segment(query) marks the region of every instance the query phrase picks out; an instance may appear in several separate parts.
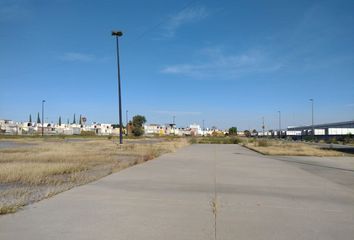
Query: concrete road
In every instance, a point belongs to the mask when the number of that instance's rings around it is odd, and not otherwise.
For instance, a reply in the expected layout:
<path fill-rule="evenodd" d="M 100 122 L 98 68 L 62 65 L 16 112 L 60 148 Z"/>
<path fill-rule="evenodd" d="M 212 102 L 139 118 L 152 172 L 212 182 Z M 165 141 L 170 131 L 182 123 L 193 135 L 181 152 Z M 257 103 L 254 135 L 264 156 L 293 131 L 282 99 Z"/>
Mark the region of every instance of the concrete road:
<path fill-rule="evenodd" d="M 193 145 L 173 153 L 109 176 L 93 183 L 67 191 L 54 197 L 29 206 L 17 213 L 0 217 L 0 240 L 32 239 L 34 240 L 47 239 L 152 239 L 156 240 L 177 239 L 205 240 L 210 239 L 354 239 L 354 190 L 349 183 L 353 178 L 339 176 L 346 172 L 353 174 L 354 161 L 350 159 L 336 162 L 331 159 L 324 163 L 319 159 L 308 161 L 319 161 L 306 166 L 306 159 L 265 157 L 236 145 Z M 306 168 L 313 165 L 318 165 L 316 171 Z M 337 176 L 335 181 L 330 176 Z M 326 173 L 320 173 L 324 168 Z"/>

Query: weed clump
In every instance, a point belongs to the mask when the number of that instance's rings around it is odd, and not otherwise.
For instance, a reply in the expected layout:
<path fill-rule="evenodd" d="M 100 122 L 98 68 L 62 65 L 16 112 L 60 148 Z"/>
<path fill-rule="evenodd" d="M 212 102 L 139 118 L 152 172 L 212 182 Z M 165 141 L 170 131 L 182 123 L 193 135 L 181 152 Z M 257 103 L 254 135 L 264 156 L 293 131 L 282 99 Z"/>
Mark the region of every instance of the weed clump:
<path fill-rule="evenodd" d="M 262 147 L 267 147 L 271 146 L 270 142 L 266 140 L 262 139 L 263 140 L 259 140 L 255 142 L 257 146 Z"/>

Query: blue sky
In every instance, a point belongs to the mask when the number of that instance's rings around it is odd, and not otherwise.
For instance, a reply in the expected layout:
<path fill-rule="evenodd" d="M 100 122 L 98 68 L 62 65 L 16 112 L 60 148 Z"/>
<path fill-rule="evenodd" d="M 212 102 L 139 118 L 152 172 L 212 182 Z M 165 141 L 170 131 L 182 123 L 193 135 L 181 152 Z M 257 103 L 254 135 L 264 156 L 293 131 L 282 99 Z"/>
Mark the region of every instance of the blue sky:
<path fill-rule="evenodd" d="M 34 119 L 41 110 L 41 100 L 46 99 L 46 120 L 56 122 L 60 116 L 71 121 L 74 113 L 86 116 L 89 122 L 117 122 L 117 80 L 114 38 L 110 34 L 112 29 L 122 29 L 125 35 L 120 39 L 123 101 L 123 110 L 128 109 L 130 116 L 137 114 L 145 115 L 149 123 L 170 123 L 175 114 L 178 127 L 205 120 L 205 125 L 226 128 L 236 125 L 239 129 L 260 128 L 264 115 L 267 129 L 278 128 L 277 111 L 282 110 L 282 126 L 307 124 L 311 123 L 311 111 L 310 98 L 315 98 L 315 123 L 354 120 L 354 1 L 236 1 L 232 0 L 214 1 L 174 1 L 158 0 L 154 1 L 78 0 L 0 0 L 0 118 L 26 121 L 30 113 Z"/>

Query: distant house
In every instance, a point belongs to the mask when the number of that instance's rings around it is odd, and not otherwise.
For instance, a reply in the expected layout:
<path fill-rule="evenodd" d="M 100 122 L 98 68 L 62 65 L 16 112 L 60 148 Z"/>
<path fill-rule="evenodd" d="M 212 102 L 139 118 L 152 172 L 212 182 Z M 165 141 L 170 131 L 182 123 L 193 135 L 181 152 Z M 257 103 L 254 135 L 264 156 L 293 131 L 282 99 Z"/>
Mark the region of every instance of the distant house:
<path fill-rule="evenodd" d="M 7 135 L 22 135 L 22 126 L 18 124 L 11 120 L 7 120 L 3 119 L 5 120 L 0 120 L 0 133 Z"/>
<path fill-rule="evenodd" d="M 163 136 L 165 133 L 166 132 L 160 130 L 163 130 L 162 126 L 159 124 L 145 124 L 144 127 L 144 133 L 147 135 L 158 135 L 156 134 L 160 135 L 163 132 Z"/>
<path fill-rule="evenodd" d="M 189 126 L 190 130 L 192 136 L 203 135 L 203 132 L 200 126 L 201 125 L 196 124 L 192 124 Z"/>

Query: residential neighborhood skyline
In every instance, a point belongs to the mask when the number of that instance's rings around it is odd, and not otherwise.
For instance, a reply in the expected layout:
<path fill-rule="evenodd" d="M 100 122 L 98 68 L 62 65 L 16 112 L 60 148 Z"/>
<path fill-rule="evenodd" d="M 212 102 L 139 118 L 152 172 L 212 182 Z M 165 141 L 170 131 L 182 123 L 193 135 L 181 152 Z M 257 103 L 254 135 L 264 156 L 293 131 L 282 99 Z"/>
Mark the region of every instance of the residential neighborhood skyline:
<path fill-rule="evenodd" d="M 243 129 L 260 129 L 263 116 L 268 129 L 276 129 L 278 125 L 278 111 L 282 111 L 282 123 L 284 127 L 311 124 L 311 99 L 315 100 L 315 123 L 348 121 L 354 119 L 354 68 L 354 37 L 352 9 L 354 5 L 353 1 L 298 1 L 294 2 L 274 1 L 203 1 L 134 1 L 130 2 L 110 1 L 64 1 L 5 0 L 0 3 L 0 25 L 2 29 L 0 49 L 0 83 L 4 90 L 0 95 L 0 118 L 18 121 L 26 121 L 30 113 L 41 112 L 41 100 L 46 99 L 46 116 L 49 122 L 55 122 L 61 115 L 63 123 L 79 112 L 96 122 L 118 123 L 117 81 L 115 55 L 115 43 L 110 33 L 115 29 L 121 29 L 124 33 L 120 40 L 122 79 L 122 91 L 123 115 L 127 109 L 130 115 L 143 114 L 150 123 L 168 123 L 176 115 L 176 123 L 182 127 L 195 122 L 224 129 L 233 126 Z"/>

